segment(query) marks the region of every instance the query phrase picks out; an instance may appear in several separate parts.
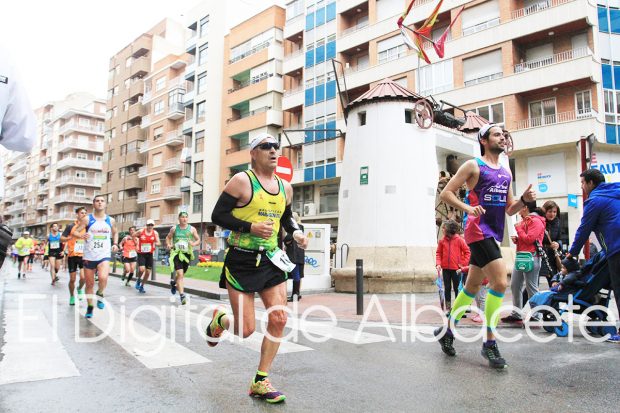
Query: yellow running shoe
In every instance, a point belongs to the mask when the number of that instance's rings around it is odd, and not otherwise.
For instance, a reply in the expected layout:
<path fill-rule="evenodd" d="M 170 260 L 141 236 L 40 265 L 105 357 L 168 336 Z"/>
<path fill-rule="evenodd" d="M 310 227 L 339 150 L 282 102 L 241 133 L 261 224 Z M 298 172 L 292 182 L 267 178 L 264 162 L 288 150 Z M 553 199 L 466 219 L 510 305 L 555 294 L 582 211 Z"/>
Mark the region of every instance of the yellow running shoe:
<path fill-rule="evenodd" d="M 268 402 L 269 403 L 277 403 L 282 402 L 286 399 L 285 395 L 275 389 L 270 382 L 268 378 L 265 378 L 264 380 L 256 382 L 253 380 L 250 387 L 249 395 L 256 398 L 259 398 Z"/>
<path fill-rule="evenodd" d="M 218 344 L 219 340 L 212 341 L 208 339 L 210 338 L 215 339 L 219 339 L 224 331 L 224 328 L 219 325 L 218 320 L 220 317 L 220 315 L 225 315 L 224 311 L 216 308 L 213 313 L 212 320 L 206 329 L 207 343 L 210 347 L 214 347 Z"/>

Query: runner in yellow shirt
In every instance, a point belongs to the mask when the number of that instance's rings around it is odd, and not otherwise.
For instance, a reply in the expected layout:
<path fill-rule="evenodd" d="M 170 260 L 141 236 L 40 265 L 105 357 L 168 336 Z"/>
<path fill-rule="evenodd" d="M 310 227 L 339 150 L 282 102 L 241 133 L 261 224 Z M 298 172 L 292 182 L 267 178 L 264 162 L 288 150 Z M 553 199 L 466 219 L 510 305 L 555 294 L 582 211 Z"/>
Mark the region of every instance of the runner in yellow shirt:
<path fill-rule="evenodd" d="M 30 255 L 30 252 L 34 245 L 34 240 L 30 237 L 30 233 L 27 231 L 23 231 L 23 236 L 18 239 L 15 245 L 18 251 L 18 280 L 23 275 L 25 279 L 28 266 L 28 259 Z"/>

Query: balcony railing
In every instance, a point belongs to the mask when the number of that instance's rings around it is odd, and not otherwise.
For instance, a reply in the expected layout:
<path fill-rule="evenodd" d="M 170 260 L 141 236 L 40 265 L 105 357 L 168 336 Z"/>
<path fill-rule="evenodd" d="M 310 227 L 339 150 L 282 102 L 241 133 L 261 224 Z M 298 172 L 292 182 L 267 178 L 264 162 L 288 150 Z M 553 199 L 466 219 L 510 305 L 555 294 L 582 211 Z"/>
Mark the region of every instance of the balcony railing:
<path fill-rule="evenodd" d="M 142 167 L 140 167 L 138 171 L 138 177 L 141 178 L 145 178 L 148 174 L 148 167 L 144 166 Z"/>
<path fill-rule="evenodd" d="M 50 173 L 47 171 L 43 171 L 39 173 L 39 177 L 38 175 L 40 181 L 47 180 L 49 180 L 50 176 Z"/>
<path fill-rule="evenodd" d="M 74 176 L 64 176 L 58 181 L 57 185 L 71 185 L 96 186 L 100 186 L 101 183 L 94 178 L 81 178 Z"/>
<path fill-rule="evenodd" d="M 81 196 L 68 194 L 64 194 L 55 197 L 51 200 L 54 204 L 67 203 L 90 204 L 93 200 L 87 196 Z M 73 213 L 69 215 L 74 216 Z"/>
<path fill-rule="evenodd" d="M 503 77 L 503 72 L 493 74 L 474 79 L 463 82 L 465 86 L 470 86 L 478 84 L 487 82 L 493 80 L 498 79 Z"/>
<path fill-rule="evenodd" d="M 137 199 L 137 203 L 145 203 L 147 199 L 147 193 L 145 192 L 139 192 L 138 195 Z"/>
<path fill-rule="evenodd" d="M 302 92 L 303 92 L 304 89 L 302 85 L 300 85 L 295 88 L 287 90 L 284 92 L 283 96 L 286 97 Z"/>
<path fill-rule="evenodd" d="M 151 115 L 142 117 L 140 127 L 144 129 L 145 128 L 149 126 L 151 122 L 151 117 L 149 116 Z"/>
<path fill-rule="evenodd" d="M 179 102 L 177 102 L 172 104 L 168 107 L 167 116 L 168 118 L 177 119 L 184 117 L 185 113 L 185 109 L 183 103 Z"/>
<path fill-rule="evenodd" d="M 252 79 L 248 79 L 247 81 L 241 82 L 235 87 L 228 90 L 228 94 L 230 94 L 254 84 L 262 82 L 262 81 L 274 76 L 274 75 L 281 78 L 282 77 L 280 74 L 268 73 L 270 74 L 264 73 L 260 76 L 260 77 Z"/>
<path fill-rule="evenodd" d="M 174 146 L 176 146 L 184 144 L 185 139 L 184 138 L 181 131 L 173 131 L 168 133 L 167 132 L 165 141 L 167 145 Z"/>
<path fill-rule="evenodd" d="M 49 165 L 50 164 L 50 160 L 49 157 L 45 156 L 39 159 L 39 165 L 44 167 Z"/>
<path fill-rule="evenodd" d="M 74 157 L 66 157 L 56 163 L 56 169 L 63 169 L 72 167 L 79 168 L 99 169 L 100 171 L 102 168 L 102 161 L 93 160 L 85 159 L 81 159 Z"/>
<path fill-rule="evenodd" d="M 70 122 L 62 126 L 61 126 L 58 132 L 60 134 L 65 134 L 67 131 L 72 130 L 89 133 L 98 134 L 104 134 L 104 128 L 99 126 L 87 125 L 81 125 L 75 122 Z"/>
<path fill-rule="evenodd" d="M 229 64 L 231 64 L 250 56 L 266 48 L 271 44 L 271 40 L 267 40 L 267 41 L 255 46 L 251 49 L 229 60 Z"/>
<path fill-rule="evenodd" d="M 555 124 L 569 122 L 581 119 L 591 118 L 596 116 L 596 112 L 591 109 L 587 109 L 583 110 L 564 112 L 541 117 L 531 118 L 518 121 L 516 126 L 516 130 L 526 129 L 545 126 Z"/>
<path fill-rule="evenodd" d="M 46 184 L 40 185 L 39 186 L 37 190 L 37 194 L 40 195 L 46 194 L 49 190 L 49 186 L 46 182 Z"/>
<path fill-rule="evenodd" d="M 62 213 L 58 213 L 48 216 L 48 221 L 73 220 L 75 219 L 75 214 L 71 212 L 60 212 Z"/>
<path fill-rule="evenodd" d="M 226 154 L 236 153 L 237 152 L 248 149 L 249 148 L 249 144 L 245 144 L 235 148 L 235 147 L 227 149 L 226 152 Z"/>
<path fill-rule="evenodd" d="M 285 56 L 284 57 L 284 61 L 286 61 L 294 58 L 304 54 L 304 50 L 305 49 L 301 48 L 297 50 L 296 50 L 289 54 Z"/>
<path fill-rule="evenodd" d="M 514 66 L 514 72 L 517 73 L 532 69 L 536 69 L 558 63 L 583 57 L 592 54 L 591 50 L 587 47 L 583 47 L 574 49 L 531 61 L 522 62 Z"/>
<path fill-rule="evenodd" d="M 99 152 L 103 152 L 103 142 L 82 142 L 77 139 L 66 139 L 60 143 L 58 149 L 59 152 L 62 152 L 68 149 L 78 149 Z"/>
<path fill-rule="evenodd" d="M 165 197 L 170 198 L 180 198 L 181 194 L 180 187 L 172 186 L 168 186 L 170 187 L 165 187 L 163 193 Z"/>
<path fill-rule="evenodd" d="M 36 205 L 36 209 L 39 210 L 46 210 L 49 204 L 47 200 L 41 202 L 38 202 Z"/>
<path fill-rule="evenodd" d="M 255 110 L 240 114 L 239 117 L 235 118 L 231 118 L 227 119 L 227 123 L 231 123 L 251 116 L 265 112 L 271 109 L 273 107 L 269 106 L 264 106 L 266 107 L 259 108 Z"/>
<path fill-rule="evenodd" d="M 574 1 L 575 0 L 541 0 L 537 3 L 529 6 L 525 8 L 515 10 L 511 12 L 511 20 L 515 20 L 544 10 Z"/>
<path fill-rule="evenodd" d="M 14 171 L 12 172 L 19 172 L 22 170 L 26 169 L 28 165 L 26 160 L 25 159 L 18 162 L 10 168 Z"/>
<path fill-rule="evenodd" d="M 339 37 L 340 38 L 341 38 L 345 37 L 362 29 L 369 26 L 369 23 L 367 19 L 366 21 L 346 29 L 342 31 Z"/>
<path fill-rule="evenodd" d="M 462 33 L 464 37 L 465 36 L 493 27 L 498 26 L 500 23 L 500 18 L 498 17 L 491 20 L 477 24 L 476 25 L 465 28 L 464 27 Z"/>
<path fill-rule="evenodd" d="M 171 158 L 173 159 L 168 159 L 165 164 L 164 169 L 165 172 L 172 172 L 170 173 L 180 172 L 182 169 L 181 163 L 179 159 L 177 158 Z"/>
<path fill-rule="evenodd" d="M 24 174 L 18 174 L 10 181 L 10 185 L 14 187 L 15 186 L 25 182 L 26 180 L 26 175 Z"/>
<path fill-rule="evenodd" d="M 160 221 L 160 225 L 173 225 L 177 223 L 177 215 L 173 214 L 165 214 Z"/>
<path fill-rule="evenodd" d="M 146 226 L 147 217 L 140 217 L 135 220 L 134 221 L 134 225 L 140 229 Z"/>

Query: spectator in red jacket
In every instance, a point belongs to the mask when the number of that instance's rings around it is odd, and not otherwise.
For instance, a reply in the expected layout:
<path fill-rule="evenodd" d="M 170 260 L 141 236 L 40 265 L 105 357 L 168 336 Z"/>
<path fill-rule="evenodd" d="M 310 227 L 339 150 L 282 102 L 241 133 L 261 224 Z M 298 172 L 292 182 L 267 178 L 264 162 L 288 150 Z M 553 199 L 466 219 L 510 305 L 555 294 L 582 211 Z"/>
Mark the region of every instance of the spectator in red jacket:
<path fill-rule="evenodd" d="M 436 269 L 443 275 L 444 285 L 445 301 L 448 312 L 451 308 L 451 285 L 454 292 L 455 298 L 458 294 L 460 276 L 456 273 L 464 267 L 468 266 L 471 253 L 464 239 L 459 235 L 460 227 L 454 220 L 449 220 L 444 223 L 443 229 L 444 237 L 439 241 L 436 253 Z"/>
<path fill-rule="evenodd" d="M 526 203 L 519 213 L 522 219 L 520 222 L 515 225 L 517 236 L 513 236 L 512 240 L 517 246 L 516 251 L 531 253 L 533 262 L 531 271 L 523 271 L 519 270 L 515 267 L 512 272 L 511 279 L 511 287 L 513 303 L 514 307 L 521 309 L 524 306 L 522 294 L 524 283 L 529 297 L 533 297 L 539 290 L 539 275 L 541 264 L 541 258 L 538 254 L 535 244 L 536 240 L 541 245 L 542 245 L 546 223 L 545 214 L 540 209 L 536 207 L 536 201 Z M 514 311 L 509 316 L 502 318 L 502 322 L 509 322 L 518 323 L 522 321 L 521 315 Z"/>

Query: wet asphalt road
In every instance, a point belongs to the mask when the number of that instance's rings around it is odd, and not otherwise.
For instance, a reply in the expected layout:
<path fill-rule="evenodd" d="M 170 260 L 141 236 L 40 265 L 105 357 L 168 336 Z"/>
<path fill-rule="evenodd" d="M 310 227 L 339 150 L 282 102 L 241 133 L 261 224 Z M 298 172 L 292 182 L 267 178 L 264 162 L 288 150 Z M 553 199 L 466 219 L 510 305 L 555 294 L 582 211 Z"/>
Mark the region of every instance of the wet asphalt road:
<path fill-rule="evenodd" d="M 332 340 L 322 343 L 315 343 L 302 336 L 297 343 L 312 350 L 279 354 L 270 373 L 273 384 L 288 396 L 286 403 L 274 406 L 247 396 L 248 386 L 257 366 L 259 355 L 258 351 L 225 341 L 214 348 L 208 347 L 196 329 L 192 328 L 187 342 L 183 324 L 178 322 L 174 336 L 184 348 L 207 358 L 210 362 L 173 367 L 149 368 L 112 339 L 106 338 L 94 343 L 80 343 L 75 341 L 74 312 L 68 305 L 65 273 L 59 286 L 51 288 L 47 275 L 38 270 L 26 280 L 17 280 L 13 269 L 5 265 L 0 276 L 0 348 L 9 354 L 0 355 L 0 371 L 12 356 L 5 340 L 9 326 L 4 322 L 7 313 L 18 308 L 20 294 L 45 294 L 43 299 L 26 301 L 25 308 L 41 311 L 49 325 L 57 324 L 59 342 L 79 372 L 78 376 L 5 384 L 0 384 L 0 412 L 175 412 L 179 411 L 230 412 L 292 411 L 297 412 L 500 411 L 575 412 L 579 411 L 616 412 L 619 398 L 620 346 L 607 343 L 591 344 L 577 333 L 573 343 L 557 338 L 549 344 L 540 344 L 529 338 L 510 344 L 504 343 L 499 346 L 510 365 L 504 372 L 491 370 L 479 354 L 480 343 L 456 343 L 458 357 L 446 358 L 435 343 L 402 341 L 401 330 L 394 330 L 397 341 L 362 344 Z M 127 315 L 148 300 L 158 306 L 179 306 L 169 303 L 169 291 L 150 287 L 145 296 L 139 296 L 133 288 L 121 286 L 118 279 L 112 278 L 106 294 L 110 306 L 119 311 L 124 296 Z M 98 327 L 79 316 L 80 337 L 93 337 L 101 333 Z M 144 312 L 136 315 L 136 321 L 147 328 L 159 330 L 159 322 L 152 313 Z M 192 296 L 196 311 L 216 302 Z M 357 324 L 339 322 L 338 327 L 355 331 Z M 374 328 L 365 331 L 387 336 L 386 329 Z M 52 293 L 57 293 L 58 302 L 54 305 Z M 420 326 L 427 334 L 430 327 Z M 518 332 L 505 330 L 507 335 Z"/>

